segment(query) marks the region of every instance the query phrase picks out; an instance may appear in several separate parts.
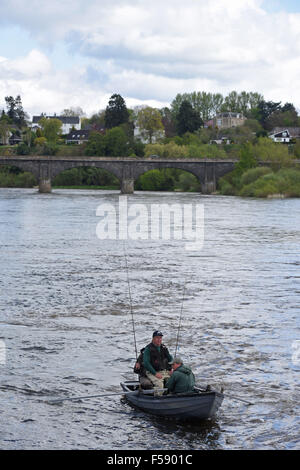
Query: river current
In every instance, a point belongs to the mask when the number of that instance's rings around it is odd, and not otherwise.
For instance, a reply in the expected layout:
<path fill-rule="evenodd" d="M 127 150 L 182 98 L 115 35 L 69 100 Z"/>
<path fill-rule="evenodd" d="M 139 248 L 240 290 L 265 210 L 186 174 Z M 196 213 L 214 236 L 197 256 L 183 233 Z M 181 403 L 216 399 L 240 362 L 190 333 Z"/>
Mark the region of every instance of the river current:
<path fill-rule="evenodd" d="M 50 194 L 39 194 L 36 189 L 0 189 L 0 449 L 7 449 L 257 449 L 299 449 L 300 420 L 299 416 L 300 328 L 299 320 L 300 266 L 300 199 L 282 199 L 262 200 L 199 194 L 138 192 L 127 198 L 128 205 L 141 203 L 147 208 L 154 204 L 204 204 L 204 243 L 201 250 L 188 252 L 182 239 L 102 240 L 96 237 L 97 207 L 103 203 L 118 204 L 118 191 L 55 190 Z M 224 386 L 225 399 L 215 418 L 197 425 L 175 423 L 152 417 L 133 409 L 119 395 L 53 405 L 47 401 L 52 398 L 119 392 L 121 380 L 135 378 L 132 370 L 135 358 L 125 253 L 127 258 L 129 279 L 138 350 L 150 342 L 153 330 L 162 329 L 165 343 L 174 354 L 181 309 L 182 319 L 179 341 L 179 353 L 194 372 L 198 385 Z M 253 402 L 249 406 L 236 398 Z"/>

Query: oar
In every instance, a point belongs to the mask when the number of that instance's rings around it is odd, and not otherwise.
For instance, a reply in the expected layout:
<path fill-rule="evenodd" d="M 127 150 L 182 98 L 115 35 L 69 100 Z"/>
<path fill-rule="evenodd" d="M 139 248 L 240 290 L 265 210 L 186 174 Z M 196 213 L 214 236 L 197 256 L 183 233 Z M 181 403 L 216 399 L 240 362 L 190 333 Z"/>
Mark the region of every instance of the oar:
<path fill-rule="evenodd" d="M 113 396 L 124 395 L 135 394 L 139 391 L 138 390 L 127 392 L 118 392 L 105 394 L 89 395 L 85 396 L 67 397 L 63 397 L 55 399 L 47 400 L 47 402 L 52 404 L 57 403 L 61 403 L 61 402 L 74 400 L 74 401 L 83 399 L 96 398 L 103 398 Z M 143 394 L 153 394 L 155 390 L 155 392 L 162 392 L 168 390 L 165 388 L 161 389 L 159 389 L 143 390 Z"/>
<path fill-rule="evenodd" d="M 246 403 L 248 405 L 254 405 L 254 403 L 248 401 L 240 398 L 230 394 L 225 393 L 224 397 L 229 397 L 236 400 Z M 196 387 L 193 387 L 197 390 L 198 390 L 202 392 L 206 392 L 207 390 Z M 224 393 L 222 392 L 221 392 L 222 394 Z M 213 391 L 212 389 L 211 391 Z"/>
<path fill-rule="evenodd" d="M 248 401 L 235 396 L 230 394 L 226 394 L 223 396 L 227 397 L 226 396 L 231 398 L 235 400 L 237 400 L 243 402 L 248 405 L 254 405 L 254 403 Z"/>

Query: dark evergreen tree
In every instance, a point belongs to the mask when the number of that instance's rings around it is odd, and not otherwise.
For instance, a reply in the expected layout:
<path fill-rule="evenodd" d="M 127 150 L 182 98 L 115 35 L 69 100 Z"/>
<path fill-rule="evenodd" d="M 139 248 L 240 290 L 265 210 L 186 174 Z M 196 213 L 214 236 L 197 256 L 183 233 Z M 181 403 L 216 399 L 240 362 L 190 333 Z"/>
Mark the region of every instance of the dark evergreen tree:
<path fill-rule="evenodd" d="M 273 102 L 271 101 L 267 102 L 263 100 L 261 101 L 260 101 L 257 107 L 258 113 L 258 119 L 262 126 L 266 129 L 267 127 L 267 121 L 270 116 L 274 113 L 280 110 L 281 110 L 281 102 Z"/>
<path fill-rule="evenodd" d="M 26 115 L 23 109 L 22 103 L 20 95 L 18 95 L 15 99 L 13 96 L 9 96 L 5 97 L 5 99 L 7 107 L 7 115 L 12 121 L 15 124 L 20 128 L 26 125 Z"/>
<path fill-rule="evenodd" d="M 125 100 L 123 99 L 121 95 L 117 94 L 113 94 L 110 99 L 107 107 L 105 113 L 105 127 L 110 129 L 112 128 L 128 122 L 129 118 L 129 112 L 126 106 Z"/>
<path fill-rule="evenodd" d="M 185 100 L 180 106 L 177 116 L 177 131 L 179 135 L 183 135 L 187 132 L 193 132 L 200 128 L 201 125 L 203 125 L 203 122 L 198 113 L 194 110 L 192 106 L 189 102 Z"/>

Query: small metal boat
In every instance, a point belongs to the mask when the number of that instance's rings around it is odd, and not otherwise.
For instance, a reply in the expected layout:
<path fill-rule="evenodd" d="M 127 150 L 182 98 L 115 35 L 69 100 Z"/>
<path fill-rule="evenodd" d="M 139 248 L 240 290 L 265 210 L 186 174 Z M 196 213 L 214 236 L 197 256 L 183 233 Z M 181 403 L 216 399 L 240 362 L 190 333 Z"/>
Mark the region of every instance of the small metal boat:
<path fill-rule="evenodd" d="M 201 391 L 195 387 L 195 391 L 184 394 L 171 394 L 156 396 L 153 394 L 153 390 L 141 390 L 140 385 L 138 381 L 125 381 L 120 384 L 125 393 L 127 401 L 133 406 L 147 413 L 157 416 L 183 421 L 197 421 L 207 419 L 213 417 L 221 405 L 224 397 L 222 393 L 213 390 L 209 391 Z"/>

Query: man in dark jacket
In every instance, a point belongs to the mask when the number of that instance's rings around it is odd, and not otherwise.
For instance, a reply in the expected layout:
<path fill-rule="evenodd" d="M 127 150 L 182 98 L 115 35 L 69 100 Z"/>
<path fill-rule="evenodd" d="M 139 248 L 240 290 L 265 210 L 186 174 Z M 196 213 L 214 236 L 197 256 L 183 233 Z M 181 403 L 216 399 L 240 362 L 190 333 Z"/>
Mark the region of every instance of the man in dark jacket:
<path fill-rule="evenodd" d="M 162 344 L 162 340 L 163 334 L 157 330 L 153 332 L 152 342 L 147 345 L 144 351 L 143 356 L 143 365 L 145 369 L 146 376 L 150 379 L 154 386 L 154 388 L 164 388 L 164 379 L 171 377 L 168 369 L 170 369 L 169 365 L 173 358 L 170 354 L 166 346 Z"/>
<path fill-rule="evenodd" d="M 195 383 L 195 378 L 193 373 L 190 367 L 184 365 L 182 359 L 179 357 L 175 357 L 172 366 L 173 372 L 169 380 L 167 381 L 166 386 L 169 392 L 176 393 L 184 393 L 193 391 Z"/>

